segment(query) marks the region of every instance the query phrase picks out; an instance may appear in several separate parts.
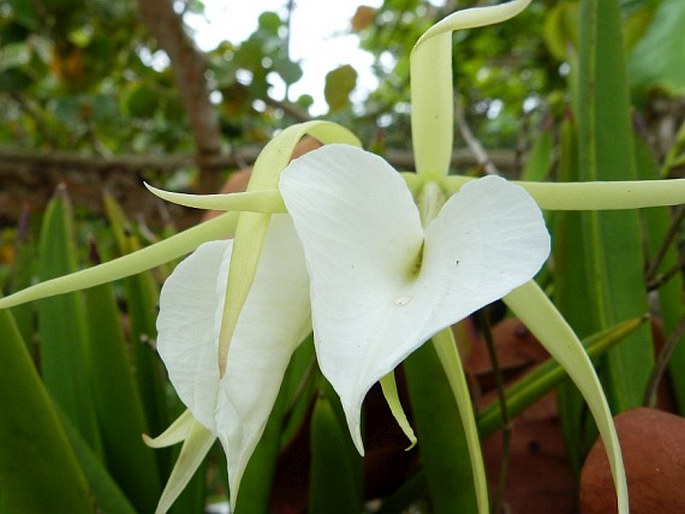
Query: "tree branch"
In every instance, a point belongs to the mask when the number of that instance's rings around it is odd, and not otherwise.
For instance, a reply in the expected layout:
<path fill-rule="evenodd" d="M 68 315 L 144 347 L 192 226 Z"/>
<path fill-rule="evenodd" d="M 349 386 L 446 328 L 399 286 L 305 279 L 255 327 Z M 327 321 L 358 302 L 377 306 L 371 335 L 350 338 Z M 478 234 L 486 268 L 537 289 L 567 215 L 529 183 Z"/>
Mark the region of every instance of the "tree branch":
<path fill-rule="evenodd" d="M 206 78 L 207 65 L 203 55 L 196 48 L 192 40 L 184 29 L 181 17 L 174 11 L 172 0 L 137 0 L 142 18 L 160 46 L 169 56 L 182 103 L 189 118 L 193 137 L 198 151 L 198 165 L 200 169 L 200 180 L 199 189 L 206 192 L 215 190 L 218 185 L 216 174 L 210 173 L 211 169 L 205 167 L 205 163 L 218 156 L 221 151 L 221 134 L 217 114 L 209 99 L 209 89 Z"/>

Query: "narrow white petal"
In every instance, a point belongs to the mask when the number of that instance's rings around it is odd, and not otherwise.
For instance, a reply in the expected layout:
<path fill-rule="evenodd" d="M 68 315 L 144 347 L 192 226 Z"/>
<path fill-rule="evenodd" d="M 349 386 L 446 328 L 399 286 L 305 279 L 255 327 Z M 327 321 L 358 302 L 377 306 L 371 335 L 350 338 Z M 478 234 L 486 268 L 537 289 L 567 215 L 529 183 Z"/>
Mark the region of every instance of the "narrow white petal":
<path fill-rule="evenodd" d="M 362 451 L 359 422 L 361 404 L 368 389 L 432 335 L 481 307 L 501 297 L 528 280 L 539 270 L 549 252 L 549 239 L 538 206 L 522 189 L 496 177 L 474 181 L 449 200 L 425 232 L 421 228 L 417 209 L 403 180 L 385 161 L 369 153 L 340 145 L 331 145 L 310 153 L 293 163 L 282 175 L 281 191 L 303 245 L 311 282 L 312 314 L 320 367 L 340 396 L 355 444 Z"/>
<path fill-rule="evenodd" d="M 260 438 L 278 392 L 282 378 L 293 351 L 311 329 L 308 295 L 308 282 L 301 248 L 289 217 L 285 215 L 273 215 L 254 282 L 239 319 L 230 348 L 225 376 L 220 380 L 217 358 L 218 338 L 232 242 L 222 241 L 207 243 L 178 265 L 162 289 L 158 322 L 158 350 L 167 367 L 171 381 L 179 395 L 198 421 L 218 436 L 227 454 L 232 496 L 237 494 L 239 482 L 250 456 Z"/>

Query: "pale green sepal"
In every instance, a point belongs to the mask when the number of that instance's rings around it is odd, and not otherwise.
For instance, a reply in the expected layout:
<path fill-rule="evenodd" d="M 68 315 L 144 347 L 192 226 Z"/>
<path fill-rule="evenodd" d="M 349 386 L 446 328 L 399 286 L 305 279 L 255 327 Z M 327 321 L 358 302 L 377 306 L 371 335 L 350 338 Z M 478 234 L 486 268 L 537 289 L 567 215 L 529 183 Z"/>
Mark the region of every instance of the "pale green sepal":
<path fill-rule="evenodd" d="M 203 223 L 133 253 L 125 255 L 111 261 L 64 276 L 46 281 L 17 292 L 0 300 L 0 309 L 12 307 L 28 302 L 95 286 L 130 276 L 171 261 L 191 252 L 203 242 L 227 237 L 234 231 L 238 217 L 238 213 L 226 213 L 212 220 Z"/>
<path fill-rule="evenodd" d="M 576 211 L 615 210 L 677 205 L 685 203 L 685 179 L 669 179 L 667 180 L 616 181 L 566 182 L 533 182 L 515 181 L 511 182 L 524 188 L 535 200 L 542 210 Z M 443 179 L 442 184 L 451 193 L 458 191 L 462 185 L 475 179 L 471 177 L 453 175 Z"/>
<path fill-rule="evenodd" d="M 190 481 L 214 443 L 216 436 L 209 430 L 193 419 L 181 450 L 164 489 L 158 505 L 154 514 L 162 514 L 166 513 Z"/>
<path fill-rule="evenodd" d="M 415 46 L 411 53 L 410 64 L 411 90 L 410 88 L 412 112 L 411 119 L 413 149 L 417 174 L 438 176 L 446 175 L 450 167 L 453 138 L 453 94 L 451 52 L 452 39 L 450 34 L 446 33 L 425 41 L 421 46 Z"/>
<path fill-rule="evenodd" d="M 457 11 L 446 17 L 428 29 L 420 38 L 415 45 L 415 49 L 424 44 L 429 40 L 439 35 L 459 30 L 474 28 L 497 24 L 508 20 L 514 17 L 524 10 L 533 0 L 511 0 L 513 1 L 491 6 L 471 8 Z"/>
<path fill-rule="evenodd" d="M 411 94 L 412 116 L 412 139 L 417 173 L 439 176 L 447 174 L 451 159 L 453 127 L 453 97 L 451 49 L 452 43 L 451 32 L 458 30 L 489 25 L 505 21 L 518 14 L 529 4 L 531 0 L 516 0 L 503 4 L 494 6 L 461 10 L 449 15 L 426 31 L 417 42 L 411 53 L 410 60 Z"/>
<path fill-rule="evenodd" d="M 616 490 L 620 514 L 629 514 L 629 503 L 625 472 L 620 447 L 611 413 L 599 380 L 590 360 L 581 343 L 571 328 L 539 286 L 532 280 L 513 291 L 503 298 L 506 304 L 555 359 L 561 364 L 578 388 L 585 399 L 592 413 L 607 451 Z"/>
<path fill-rule="evenodd" d="M 413 448 L 417 442 L 416 436 L 406 416 L 406 414 L 400 402 L 394 371 L 381 378 L 380 383 L 384 396 L 393 416 L 404 433 L 410 441 L 410 446 L 405 449 L 407 451 Z"/>
<path fill-rule="evenodd" d="M 250 213 L 242 213 L 236 228 L 228 278 L 229 286 L 226 291 L 226 296 L 220 331 L 218 351 L 218 362 L 221 377 L 225 372 L 230 343 L 240 314 L 254 279 L 270 219 L 270 214 Z M 324 143 L 344 143 L 359 147 L 361 143 L 352 132 L 335 123 L 316 120 L 287 127 L 267 144 L 256 160 L 247 189 L 248 193 L 277 189 L 281 172 L 287 165 L 297 144 L 304 135 L 309 135 Z"/>
<path fill-rule="evenodd" d="M 463 368 L 451 328 L 446 328 L 433 336 L 432 341 L 438 357 L 444 370 L 453 393 L 463 425 L 465 437 L 467 442 L 472 469 L 479 514 L 485 514 L 489 513 L 487 481 L 476 420 Z"/>
<path fill-rule="evenodd" d="M 195 208 L 213 210 L 254 212 L 261 213 L 286 213 L 285 207 L 279 191 L 275 189 L 250 192 L 245 192 L 222 194 L 199 195 L 166 191 L 155 187 L 145 182 L 145 187 L 152 193 L 162 199 L 180 205 Z"/>
<path fill-rule="evenodd" d="M 142 438 L 146 445 L 152 448 L 162 448 L 172 446 L 185 440 L 190 429 L 196 421 L 191 414 L 190 410 L 186 409 L 162 434 L 154 438 L 151 437 L 146 434 L 142 434 Z"/>

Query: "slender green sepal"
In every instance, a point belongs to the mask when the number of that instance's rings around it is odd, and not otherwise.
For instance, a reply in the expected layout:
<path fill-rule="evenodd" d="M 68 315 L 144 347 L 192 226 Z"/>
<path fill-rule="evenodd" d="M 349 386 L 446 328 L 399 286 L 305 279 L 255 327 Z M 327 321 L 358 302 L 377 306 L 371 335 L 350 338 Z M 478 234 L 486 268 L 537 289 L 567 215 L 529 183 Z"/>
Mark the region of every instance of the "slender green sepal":
<path fill-rule="evenodd" d="M 136 252 L 93 267 L 45 281 L 6 297 L 0 300 L 0 310 L 28 302 L 95 286 L 130 276 L 166 263 L 191 252 L 203 242 L 228 237 L 233 233 L 238 217 L 237 213 L 227 213 L 177 234 Z"/>
<path fill-rule="evenodd" d="M 220 374 L 224 374 L 231 340 L 241 311 L 254 279 L 271 215 L 259 213 L 246 212 L 241 214 L 236 229 L 229 270 L 228 283 L 219 337 L 218 358 Z M 324 143 L 344 143 L 356 146 L 361 146 L 360 142 L 350 131 L 335 123 L 320 121 L 312 121 L 289 127 L 272 139 L 262 151 L 254 165 L 251 177 L 247 187 L 247 193 L 277 190 L 281 171 L 286 167 L 298 142 L 307 134 Z"/>
<path fill-rule="evenodd" d="M 548 210 L 571 211 L 621 210 L 660 206 L 671 206 L 685 203 L 685 179 L 666 180 L 620 181 L 599 181 L 568 183 L 558 183 L 511 181 L 524 188 L 535 200 L 542 209 Z M 464 183 L 475 179 L 471 177 L 453 175 L 443 179 L 442 183 L 450 194 L 456 193 Z"/>
<path fill-rule="evenodd" d="M 201 209 L 231 211 L 250 212 L 268 214 L 287 212 L 280 193 L 277 189 L 238 193 L 200 195 L 183 193 L 179 193 L 162 190 L 145 183 L 146 188 L 154 195 L 169 202 L 184 206 Z"/>
<path fill-rule="evenodd" d="M 417 441 L 415 434 L 408 420 L 400 401 L 394 372 L 391 372 L 380 380 L 381 388 L 392 414 L 400 427 L 409 440 L 410 444 L 407 450 L 413 449 Z"/>
<path fill-rule="evenodd" d="M 616 490 L 620 514 L 629 514 L 628 495 L 625 472 L 620 448 L 611 413 L 601 385 L 590 360 L 581 343 L 571 328 L 539 286 L 532 280 L 513 291 L 504 298 L 506 304 L 547 350 L 550 354 L 565 369 L 584 397 L 592 413 L 606 448 Z"/>
<path fill-rule="evenodd" d="M 568 377 L 566 370 L 555 360 L 551 358 L 528 372 L 505 390 L 507 410 L 510 417 L 514 417 L 538 400 L 562 381 Z M 625 321 L 616 325 L 612 328 L 586 338 L 582 342 L 590 358 L 593 362 L 647 320 L 646 316 Z M 485 439 L 501 428 L 501 404 L 497 401 L 493 401 L 480 410 L 478 418 L 478 427 L 481 439 Z"/>
<path fill-rule="evenodd" d="M 455 397 L 433 344 L 424 344 L 404 361 L 403 365 L 412 408 L 414 426 L 417 433 L 419 450 L 433 511 L 437 514 L 455 514 L 479 512 L 471 462 L 466 457 L 470 453 L 458 407 L 455 403 Z"/>
<path fill-rule="evenodd" d="M 417 173 L 438 176 L 446 175 L 450 167 L 453 136 L 453 101 L 451 35 L 453 31 L 486 26 L 506 21 L 521 12 L 532 0 L 515 0 L 500 5 L 462 10 L 455 12 L 434 25 L 423 34 L 414 47 L 410 56 L 411 97 L 412 113 L 412 139 Z"/>
<path fill-rule="evenodd" d="M 167 512 L 178 498 L 196 473 L 217 437 L 195 420 L 184 418 L 183 428 L 186 432 L 183 441 L 183 445 L 164 489 L 154 514 L 163 514 Z M 179 425 L 175 425 L 174 429 L 179 430 Z"/>
<path fill-rule="evenodd" d="M 489 512 L 487 482 L 476 421 L 468 386 L 461 361 L 451 328 L 446 328 L 433 337 L 433 345 L 439 360 L 443 368 L 457 405 L 462 423 L 471 464 L 478 507 L 478 512 L 482 514 Z"/>

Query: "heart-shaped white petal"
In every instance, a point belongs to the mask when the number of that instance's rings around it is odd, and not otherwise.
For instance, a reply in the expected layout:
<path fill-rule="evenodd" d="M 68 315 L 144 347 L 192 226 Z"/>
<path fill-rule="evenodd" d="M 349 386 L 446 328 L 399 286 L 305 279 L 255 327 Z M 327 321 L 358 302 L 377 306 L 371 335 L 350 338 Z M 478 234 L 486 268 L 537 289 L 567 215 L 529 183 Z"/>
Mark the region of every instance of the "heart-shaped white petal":
<path fill-rule="evenodd" d="M 280 188 L 303 246 L 311 284 L 310 289 L 317 356 L 321 369 L 340 396 L 353 439 L 359 451 L 363 451 L 360 430 L 361 403 L 369 388 L 435 333 L 508 293 L 534 276 L 548 256 L 550 241 L 538 206 L 523 189 L 497 177 L 488 177 L 466 184 L 458 194 L 449 199 L 426 230 L 422 229 L 417 208 L 401 176 L 379 156 L 345 145 L 327 145 L 296 160 L 282 173 Z"/>
<path fill-rule="evenodd" d="M 198 421 L 219 437 L 227 454 L 232 501 L 235 501 L 239 483 L 248 461 L 262 433 L 276 397 L 286 368 L 293 352 L 311 328 L 308 295 L 309 284 L 301 248 L 289 217 L 285 215 L 273 215 L 269 228 L 253 285 L 242 311 L 231 343 L 225 377 L 220 380 L 217 356 L 218 338 L 232 244 L 231 240 L 205 243 L 177 266 L 162 288 L 158 321 L 158 350 L 168 370 L 170 379 L 181 399 Z"/>

